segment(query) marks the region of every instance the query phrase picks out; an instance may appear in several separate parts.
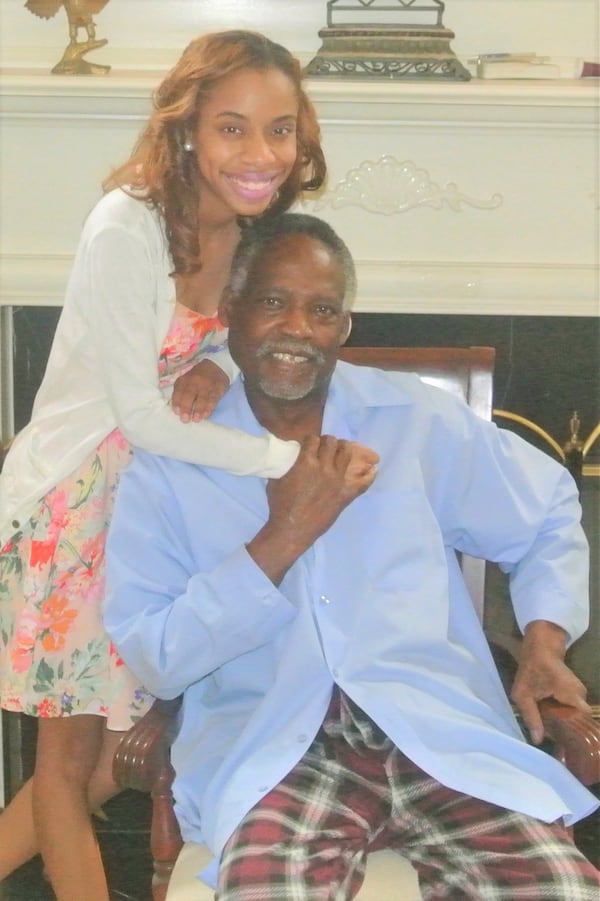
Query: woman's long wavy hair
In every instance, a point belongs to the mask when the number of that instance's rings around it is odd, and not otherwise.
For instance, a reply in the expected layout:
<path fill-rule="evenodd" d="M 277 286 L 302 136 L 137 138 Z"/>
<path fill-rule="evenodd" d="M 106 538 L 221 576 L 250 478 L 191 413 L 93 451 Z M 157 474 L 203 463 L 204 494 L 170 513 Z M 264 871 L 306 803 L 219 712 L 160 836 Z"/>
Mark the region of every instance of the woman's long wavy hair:
<path fill-rule="evenodd" d="M 184 142 L 194 133 L 203 102 L 221 79 L 244 68 L 263 71 L 274 68 L 284 73 L 294 84 L 299 104 L 297 127 L 297 158 L 292 171 L 268 210 L 268 214 L 286 211 L 303 191 L 314 191 L 321 187 L 326 177 L 326 165 L 320 142 L 320 131 L 315 111 L 303 88 L 301 66 L 287 49 L 258 33 L 240 30 L 231 30 L 202 36 L 190 43 L 175 66 L 159 86 L 153 97 L 153 111 L 128 160 L 112 172 L 103 185 L 105 192 L 119 186 L 158 210 L 163 218 L 175 274 L 190 274 L 201 269 L 201 249 L 199 243 L 199 216 L 200 179 L 195 155 L 184 150 Z"/>

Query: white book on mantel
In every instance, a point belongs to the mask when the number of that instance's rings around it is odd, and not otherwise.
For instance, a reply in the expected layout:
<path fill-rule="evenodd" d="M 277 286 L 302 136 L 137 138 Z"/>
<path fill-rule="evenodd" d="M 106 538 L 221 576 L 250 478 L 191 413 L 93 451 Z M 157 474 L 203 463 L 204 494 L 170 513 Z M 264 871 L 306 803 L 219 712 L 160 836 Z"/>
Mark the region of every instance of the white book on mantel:
<path fill-rule="evenodd" d="M 483 61 L 478 64 L 477 71 L 478 78 L 489 79 L 557 79 L 561 77 L 561 71 L 560 66 L 549 63 L 539 63 L 512 61 Z M 570 77 L 578 77 L 574 74 Z"/>
<path fill-rule="evenodd" d="M 495 58 L 488 58 L 482 56 L 477 59 L 477 77 L 484 79 L 552 79 L 569 78 L 573 79 L 582 77 L 584 66 L 584 59 L 565 57 L 543 57 L 527 59 Z"/>

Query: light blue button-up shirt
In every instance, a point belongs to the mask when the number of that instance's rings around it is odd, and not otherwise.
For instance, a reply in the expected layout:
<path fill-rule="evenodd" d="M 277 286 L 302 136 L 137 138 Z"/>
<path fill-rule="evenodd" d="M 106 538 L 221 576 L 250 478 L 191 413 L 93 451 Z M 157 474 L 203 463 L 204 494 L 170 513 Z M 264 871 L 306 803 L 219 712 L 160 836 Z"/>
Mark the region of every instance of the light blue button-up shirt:
<path fill-rule="evenodd" d="M 109 538 L 106 626 L 126 661 L 153 694 L 168 699 L 184 692 L 180 731 L 173 745 L 176 809 L 184 839 L 205 843 L 217 854 L 246 812 L 290 771 L 311 743 L 323 720 L 334 682 L 367 712 L 408 757 L 446 786 L 549 822 L 561 817 L 569 824 L 593 810 L 599 803 L 561 764 L 524 741 L 504 692 L 457 563 L 455 550 L 495 561 L 511 574 L 511 595 L 520 627 L 538 618 L 556 622 L 575 640 L 587 626 L 587 545 L 579 523 L 580 511 L 574 482 L 564 468 L 516 436 L 478 418 L 463 402 L 409 374 L 387 373 L 339 363 L 334 374 L 324 416 L 323 432 L 358 441 L 380 453 L 381 461 L 375 483 L 344 510 L 331 528 L 292 567 L 279 587 L 273 585 L 244 549 L 269 516 L 264 481 L 139 452 L 122 477 Z M 239 380 L 222 400 L 213 418 L 224 424 L 260 433 Z"/>

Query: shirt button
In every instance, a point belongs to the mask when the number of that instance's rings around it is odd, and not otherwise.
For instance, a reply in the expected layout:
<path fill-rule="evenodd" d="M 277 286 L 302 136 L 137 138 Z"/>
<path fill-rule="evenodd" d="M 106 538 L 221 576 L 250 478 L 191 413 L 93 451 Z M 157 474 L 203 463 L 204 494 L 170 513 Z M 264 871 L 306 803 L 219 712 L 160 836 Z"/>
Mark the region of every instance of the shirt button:
<path fill-rule="evenodd" d="M 325 605 L 327 605 L 331 603 L 331 599 L 324 595 L 320 595 L 320 602 Z"/>
<path fill-rule="evenodd" d="M 333 668 L 335 669 L 332 669 L 332 675 L 335 677 L 333 678 L 337 678 L 339 674 L 339 670 L 337 668 Z"/>
<path fill-rule="evenodd" d="M 264 785 L 262 786 L 260 786 L 258 790 L 259 792 L 264 793 L 268 791 L 268 786 Z"/>
<path fill-rule="evenodd" d="M 19 528 L 20 526 L 20 522 L 17 520 L 13 520 L 11 525 L 12 525 L 13 528 Z"/>
<path fill-rule="evenodd" d="M 297 738 L 298 742 L 302 743 L 306 742 L 308 736 L 306 734 L 302 733 L 297 736 Z"/>

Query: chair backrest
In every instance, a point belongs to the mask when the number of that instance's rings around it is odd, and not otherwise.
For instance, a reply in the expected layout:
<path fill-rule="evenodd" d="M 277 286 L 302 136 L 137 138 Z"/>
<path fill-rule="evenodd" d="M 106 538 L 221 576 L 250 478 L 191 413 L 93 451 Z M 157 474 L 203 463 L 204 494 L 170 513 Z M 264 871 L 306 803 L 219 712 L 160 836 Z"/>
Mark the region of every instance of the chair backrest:
<path fill-rule="evenodd" d="M 388 370 L 415 372 L 425 381 L 461 397 L 478 415 L 487 420 L 491 419 L 493 400 L 493 378 L 495 358 L 495 347 L 469 347 L 465 348 L 447 347 L 343 347 L 340 351 L 340 359 L 359 365 L 367 365 Z M 461 564 L 463 575 L 479 618 L 483 620 L 486 561 L 462 555 Z"/>

